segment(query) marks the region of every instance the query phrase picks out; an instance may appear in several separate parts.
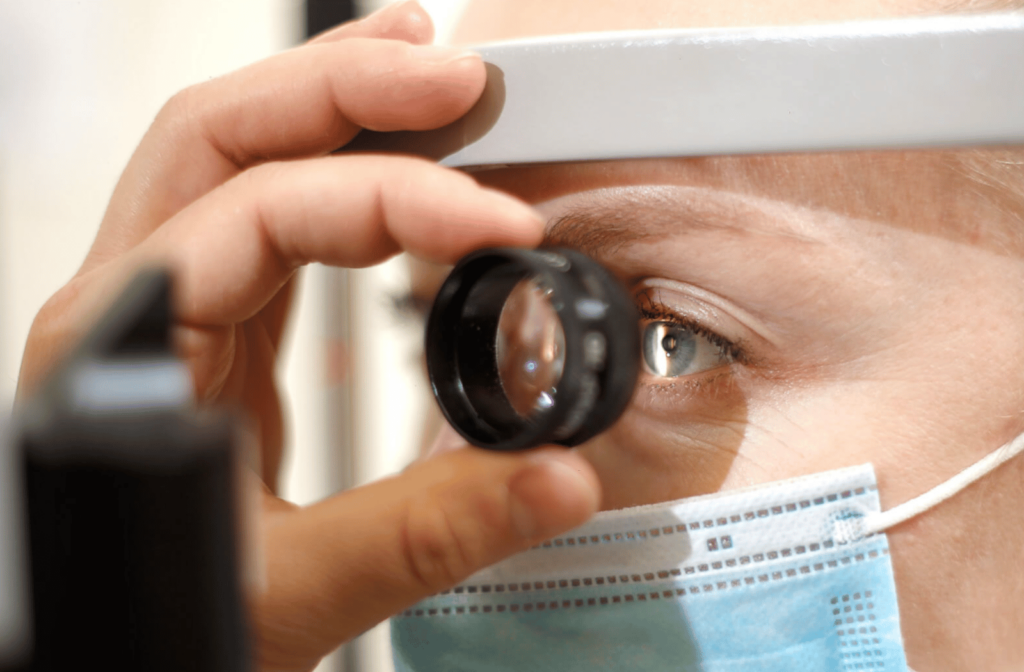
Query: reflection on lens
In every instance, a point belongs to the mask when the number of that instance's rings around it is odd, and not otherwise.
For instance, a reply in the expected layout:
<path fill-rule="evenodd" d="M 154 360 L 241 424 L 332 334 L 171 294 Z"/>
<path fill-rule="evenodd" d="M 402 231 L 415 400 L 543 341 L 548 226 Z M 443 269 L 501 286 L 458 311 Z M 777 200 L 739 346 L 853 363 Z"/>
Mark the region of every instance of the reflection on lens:
<path fill-rule="evenodd" d="M 496 358 L 501 384 L 510 403 L 519 415 L 527 417 L 536 411 L 550 408 L 554 403 L 555 387 L 561 378 L 565 360 L 565 336 L 559 317 L 549 301 L 550 291 L 533 279 L 527 279 L 518 283 L 511 292 L 499 317 L 496 341 Z"/>

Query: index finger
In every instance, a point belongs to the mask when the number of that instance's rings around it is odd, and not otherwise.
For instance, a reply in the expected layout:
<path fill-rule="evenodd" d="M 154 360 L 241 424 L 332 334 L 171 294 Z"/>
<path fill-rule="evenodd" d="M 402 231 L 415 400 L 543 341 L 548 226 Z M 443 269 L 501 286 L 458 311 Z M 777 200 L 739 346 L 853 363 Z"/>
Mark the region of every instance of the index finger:
<path fill-rule="evenodd" d="M 490 246 L 534 246 L 541 242 L 544 223 L 534 210 L 510 196 L 479 186 L 471 177 L 422 159 L 372 155 L 347 155 L 265 165 L 251 170 L 182 211 L 135 250 L 119 259 L 120 272 L 106 274 L 112 278 L 129 276 L 132 269 L 146 263 L 169 264 L 176 273 L 176 303 L 180 320 L 188 326 L 218 326 L 239 323 L 259 312 L 300 265 L 317 262 L 335 266 L 360 267 L 375 264 L 403 250 L 429 260 L 451 263 L 472 250 Z"/>

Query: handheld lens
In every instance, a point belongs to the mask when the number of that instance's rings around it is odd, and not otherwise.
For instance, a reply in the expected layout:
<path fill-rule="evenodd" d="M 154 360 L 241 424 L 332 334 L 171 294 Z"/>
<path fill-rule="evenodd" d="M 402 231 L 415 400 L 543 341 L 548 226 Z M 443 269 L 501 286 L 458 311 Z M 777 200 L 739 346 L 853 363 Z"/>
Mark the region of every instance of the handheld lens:
<path fill-rule="evenodd" d="M 568 249 L 529 250 L 497 248 L 476 252 L 462 259 L 442 285 L 428 320 L 426 340 L 427 367 L 433 391 L 449 423 L 472 445 L 495 450 L 519 450 L 551 442 L 572 447 L 604 431 L 618 419 L 632 397 L 640 365 L 639 318 L 630 296 L 613 275 L 591 258 Z"/>

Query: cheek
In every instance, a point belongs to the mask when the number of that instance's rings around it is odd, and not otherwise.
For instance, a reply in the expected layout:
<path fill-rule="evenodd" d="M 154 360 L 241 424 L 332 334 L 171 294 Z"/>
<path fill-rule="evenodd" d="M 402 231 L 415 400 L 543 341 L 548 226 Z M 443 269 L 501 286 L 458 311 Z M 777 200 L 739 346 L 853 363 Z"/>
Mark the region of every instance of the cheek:
<path fill-rule="evenodd" d="M 880 469 L 880 462 L 894 446 L 893 441 L 912 421 L 906 420 L 902 426 L 881 420 L 884 407 L 892 404 L 889 387 L 870 381 L 832 381 L 793 386 L 774 390 L 768 398 L 759 398 L 752 406 L 740 454 L 722 483 L 721 489 L 735 489 L 869 463 Z"/>
<path fill-rule="evenodd" d="M 922 440 L 911 419 L 898 420 L 887 407 L 892 407 L 895 392 L 873 382 L 843 383 L 837 381 L 801 386 L 770 381 L 743 381 L 727 375 L 701 391 L 676 399 L 670 392 L 641 388 L 631 408 L 612 429 L 578 449 L 593 464 L 601 480 L 604 493 L 602 508 L 606 510 L 673 500 L 754 485 L 871 462 L 881 473 L 910 457 L 909 448 Z"/>
<path fill-rule="evenodd" d="M 578 449 L 594 466 L 601 480 L 604 494 L 603 509 L 613 509 L 671 500 L 717 491 L 730 471 L 745 437 L 748 424 L 748 410 L 745 396 L 726 374 L 698 390 L 681 391 L 668 388 L 641 387 L 634 398 L 632 406 L 613 428 Z"/>

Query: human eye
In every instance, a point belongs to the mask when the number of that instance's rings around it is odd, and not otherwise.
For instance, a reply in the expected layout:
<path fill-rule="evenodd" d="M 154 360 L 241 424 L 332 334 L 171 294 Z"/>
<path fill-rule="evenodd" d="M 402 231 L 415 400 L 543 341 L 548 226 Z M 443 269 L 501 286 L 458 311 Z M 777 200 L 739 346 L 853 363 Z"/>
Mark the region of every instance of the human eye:
<path fill-rule="evenodd" d="M 736 328 L 736 324 L 690 291 L 678 291 L 678 286 L 670 287 L 655 281 L 643 281 L 634 286 L 634 297 L 640 313 L 641 354 L 644 366 L 643 383 L 650 385 L 662 385 L 698 387 L 710 377 L 730 371 L 737 364 L 745 364 L 749 361 L 741 331 Z"/>
<path fill-rule="evenodd" d="M 729 365 L 734 361 L 733 346 L 717 335 L 696 324 L 676 316 L 667 319 L 663 316 L 653 316 L 642 313 L 644 320 L 641 326 L 641 346 L 643 360 L 648 374 L 664 378 L 677 378 L 699 374 Z"/>

